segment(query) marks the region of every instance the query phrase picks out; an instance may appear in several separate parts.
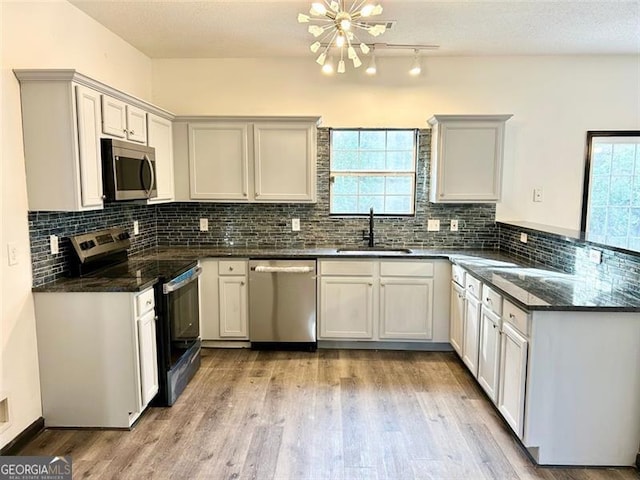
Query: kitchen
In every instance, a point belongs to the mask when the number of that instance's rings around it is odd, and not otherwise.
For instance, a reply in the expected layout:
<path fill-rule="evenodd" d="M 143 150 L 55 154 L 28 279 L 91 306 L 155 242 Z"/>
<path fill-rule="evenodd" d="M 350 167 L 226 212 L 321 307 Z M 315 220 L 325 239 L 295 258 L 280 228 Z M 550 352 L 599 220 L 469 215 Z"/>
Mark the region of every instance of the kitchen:
<path fill-rule="evenodd" d="M 2 150 L 3 164 L 3 330 L 3 375 L 1 389 L 13 397 L 10 425 L 2 431 L 2 441 L 5 445 L 42 415 L 33 301 L 27 199 L 22 139 L 19 84 L 11 70 L 18 68 L 74 68 L 117 89 L 150 101 L 174 113 L 186 115 L 281 116 L 322 115 L 322 125 L 333 127 L 402 127 L 427 129 L 427 119 L 437 113 L 510 113 L 515 116 L 506 123 L 505 158 L 502 202 L 495 207 L 495 219 L 516 219 L 577 229 L 579 222 L 586 130 L 638 130 L 638 55 L 605 55 L 603 50 L 591 55 L 528 56 L 430 57 L 424 67 L 429 73 L 417 81 L 404 76 L 406 58 L 380 58 L 380 82 L 373 83 L 348 72 L 343 79 L 321 76 L 312 58 L 234 59 L 150 59 L 65 1 L 42 4 L 3 4 Z M 156 208 L 165 213 L 156 219 L 145 207 L 129 207 L 122 210 L 105 209 L 110 218 L 89 217 L 84 224 L 89 227 L 118 218 L 129 228 L 136 219 L 140 222 L 141 244 L 154 241 L 149 237 L 158 221 L 176 225 L 178 215 L 191 210 L 183 237 L 197 246 L 199 238 L 198 218 L 209 217 L 211 242 L 246 241 L 245 231 L 264 210 L 258 205 L 224 207 L 205 203 L 187 206 L 167 204 Z M 262 239 L 271 234 L 285 242 L 304 243 L 290 231 L 289 218 L 301 218 L 301 238 L 312 240 L 316 234 L 305 220 L 316 207 L 301 205 L 274 212 L 255 234 Z M 376 226 L 380 238 L 404 244 L 392 236 L 397 224 L 381 219 Z M 442 230 L 439 234 L 422 232 L 418 245 L 429 248 L 451 235 Z M 347 237 L 357 243 L 367 220 L 348 221 Z M 18 245 L 18 265 L 8 266 L 6 242 Z M 544 187 L 544 202 L 533 203 L 530 193 L 538 186 Z M 168 229 L 158 228 L 160 244 L 169 246 Z M 81 215 L 67 217 L 70 222 L 77 222 Z M 53 213 L 47 220 L 60 223 Z M 327 201 L 322 195 L 319 184 L 318 200 Z M 604 89 L 602 85 L 616 85 L 616 89 Z"/>

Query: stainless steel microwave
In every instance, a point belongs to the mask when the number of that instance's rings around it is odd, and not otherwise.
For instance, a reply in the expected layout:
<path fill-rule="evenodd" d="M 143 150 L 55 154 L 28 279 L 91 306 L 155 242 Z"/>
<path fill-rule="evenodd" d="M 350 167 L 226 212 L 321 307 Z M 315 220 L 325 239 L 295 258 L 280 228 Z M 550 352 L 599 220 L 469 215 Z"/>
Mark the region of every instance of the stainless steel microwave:
<path fill-rule="evenodd" d="M 104 194 L 107 201 L 117 201 L 136 200 L 153 198 L 157 196 L 155 149 L 151 147 L 113 139 L 101 139 L 101 151 L 102 157 Z"/>

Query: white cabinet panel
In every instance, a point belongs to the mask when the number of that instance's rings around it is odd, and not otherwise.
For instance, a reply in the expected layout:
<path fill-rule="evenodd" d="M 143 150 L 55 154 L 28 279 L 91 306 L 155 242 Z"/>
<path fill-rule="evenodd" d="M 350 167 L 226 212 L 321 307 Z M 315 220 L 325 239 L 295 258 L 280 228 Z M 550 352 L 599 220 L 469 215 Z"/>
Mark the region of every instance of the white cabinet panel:
<path fill-rule="evenodd" d="M 188 128 L 189 136 L 190 195 L 192 199 L 248 201 L 248 125 L 244 123 L 207 123 L 205 124 L 190 124 Z"/>
<path fill-rule="evenodd" d="M 100 144 L 100 93 L 83 86 L 75 86 L 78 132 L 78 144 L 81 202 L 82 208 L 103 207 L 103 191 Z"/>
<path fill-rule="evenodd" d="M 483 388 L 494 403 L 497 403 L 498 391 L 499 367 L 500 357 L 500 317 L 496 314 L 484 306 L 482 306 L 481 313 L 479 340 L 478 381 Z"/>
<path fill-rule="evenodd" d="M 145 144 L 147 143 L 147 120 L 145 111 L 136 107 L 129 105 L 126 106 L 127 120 L 127 140 L 130 141 Z"/>
<path fill-rule="evenodd" d="M 156 321 L 155 310 L 152 310 L 137 320 L 138 332 L 138 338 L 140 369 L 140 379 L 141 397 L 142 403 L 141 408 L 144 409 L 158 392 L 158 368 L 156 338 Z"/>
<path fill-rule="evenodd" d="M 320 280 L 320 338 L 340 338 L 373 339 L 373 279 L 360 277 L 325 277 Z"/>
<path fill-rule="evenodd" d="M 477 377 L 478 371 L 478 354 L 481 305 L 480 301 L 472 295 L 467 294 L 465 300 L 465 305 L 463 347 L 463 352 L 462 359 L 474 376 Z"/>
<path fill-rule="evenodd" d="M 390 339 L 428 339 L 432 337 L 433 279 L 409 278 L 382 278 L 380 282 L 380 328 L 379 337 Z"/>
<path fill-rule="evenodd" d="M 432 126 L 432 155 L 431 202 L 482 202 L 495 203 L 501 199 L 502 167 L 504 135 L 504 123 L 512 115 L 437 115 L 428 121 Z"/>
<path fill-rule="evenodd" d="M 522 439 L 524 427 L 523 423 L 524 409 L 528 340 L 509 324 L 505 322 L 502 326 L 501 347 L 501 357 L 499 381 L 498 406 L 499 410 L 507 422 L 517 435 Z"/>
<path fill-rule="evenodd" d="M 102 95 L 102 131 L 104 134 L 120 138 L 126 138 L 127 134 L 127 121 L 126 104 L 119 100 L 106 95 Z"/>
<path fill-rule="evenodd" d="M 147 130 L 148 138 L 148 146 L 153 147 L 155 151 L 157 192 L 157 197 L 149 201 L 153 203 L 164 201 L 170 201 L 174 199 L 174 175 L 173 152 L 173 146 L 172 123 L 168 120 L 152 114 L 148 114 L 148 126 Z"/>
<path fill-rule="evenodd" d="M 464 289 L 453 281 L 451 283 L 450 327 L 450 343 L 459 356 L 462 357 L 463 353 L 464 326 L 465 304 L 465 296 Z"/>
<path fill-rule="evenodd" d="M 248 339 L 247 295 L 247 285 L 245 276 L 220 276 L 219 281 L 220 321 L 220 337 L 225 338 Z"/>
<path fill-rule="evenodd" d="M 314 125 L 308 124 L 276 122 L 272 123 L 257 123 L 253 124 L 254 140 L 255 201 L 273 201 L 308 202 L 315 201 L 316 191 L 316 152 L 316 130 Z"/>

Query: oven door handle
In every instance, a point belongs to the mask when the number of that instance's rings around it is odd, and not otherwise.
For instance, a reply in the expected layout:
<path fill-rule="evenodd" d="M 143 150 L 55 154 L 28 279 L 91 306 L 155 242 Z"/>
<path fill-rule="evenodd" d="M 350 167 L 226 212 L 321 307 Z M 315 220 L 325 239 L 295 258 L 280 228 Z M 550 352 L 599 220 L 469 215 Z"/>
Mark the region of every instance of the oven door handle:
<path fill-rule="evenodd" d="M 202 267 L 197 266 L 193 270 L 193 274 L 187 278 L 180 280 L 174 280 L 167 283 L 163 285 L 163 292 L 165 295 L 173 292 L 181 288 L 194 281 L 201 275 L 203 271 Z"/>

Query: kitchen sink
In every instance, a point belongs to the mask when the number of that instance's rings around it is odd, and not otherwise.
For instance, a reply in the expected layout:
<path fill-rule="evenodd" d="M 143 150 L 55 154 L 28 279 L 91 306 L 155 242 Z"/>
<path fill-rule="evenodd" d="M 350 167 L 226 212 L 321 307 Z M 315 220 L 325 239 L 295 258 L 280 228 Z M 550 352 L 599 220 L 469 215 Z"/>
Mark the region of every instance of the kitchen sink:
<path fill-rule="evenodd" d="M 383 254 L 411 254 L 412 250 L 405 248 L 339 248 L 336 253 L 353 254 L 368 254 L 372 255 Z"/>

